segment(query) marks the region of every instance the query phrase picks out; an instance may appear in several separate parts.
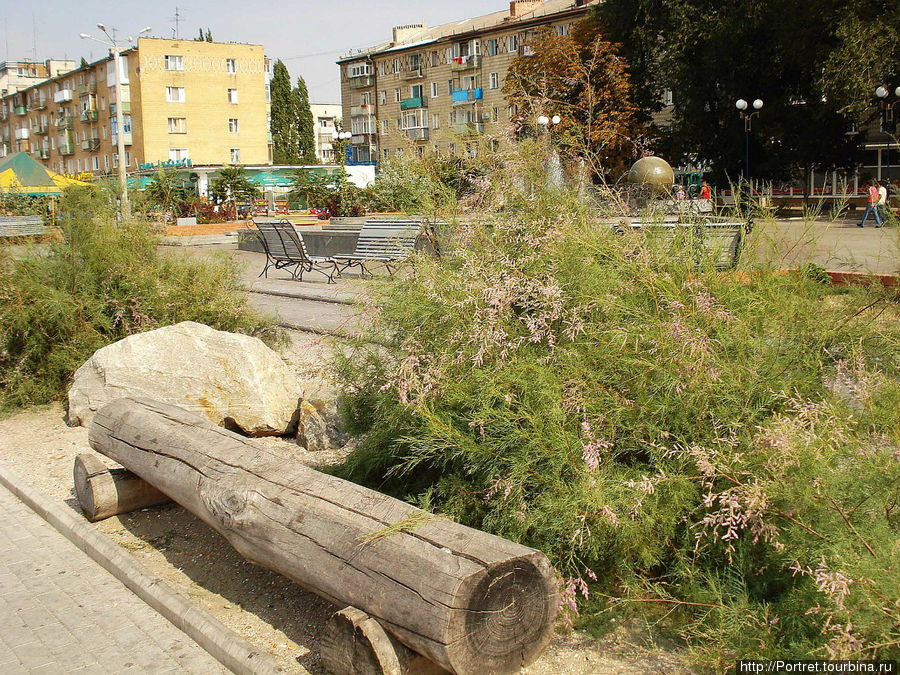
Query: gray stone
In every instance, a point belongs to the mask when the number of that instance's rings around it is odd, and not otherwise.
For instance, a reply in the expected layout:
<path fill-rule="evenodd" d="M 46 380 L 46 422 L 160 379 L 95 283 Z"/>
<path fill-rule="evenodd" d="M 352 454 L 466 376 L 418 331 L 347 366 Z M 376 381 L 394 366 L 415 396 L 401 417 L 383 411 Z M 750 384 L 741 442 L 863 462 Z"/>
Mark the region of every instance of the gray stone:
<path fill-rule="evenodd" d="M 144 396 L 182 407 L 206 416 L 211 422 L 255 436 L 286 434 L 293 431 L 299 402 L 303 395 L 301 383 L 279 355 L 257 338 L 220 331 L 195 322 L 182 323 L 131 336 L 98 350 L 76 373 L 69 395 L 68 420 L 71 425 L 88 425 L 97 410 L 110 401 L 125 396 Z"/>

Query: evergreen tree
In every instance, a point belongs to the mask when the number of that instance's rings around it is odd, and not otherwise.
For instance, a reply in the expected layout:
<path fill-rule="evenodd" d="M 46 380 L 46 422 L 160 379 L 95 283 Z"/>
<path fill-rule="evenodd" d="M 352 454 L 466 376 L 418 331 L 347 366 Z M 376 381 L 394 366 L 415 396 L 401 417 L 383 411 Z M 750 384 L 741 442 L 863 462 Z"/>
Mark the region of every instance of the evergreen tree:
<path fill-rule="evenodd" d="M 293 94 L 298 142 L 298 154 L 301 162 L 305 164 L 314 164 L 318 163 L 315 138 L 315 122 L 310 107 L 308 91 L 305 81 L 302 77 L 298 77 L 297 84 Z"/>
<path fill-rule="evenodd" d="M 203 30 L 202 28 L 199 28 L 199 37 L 194 39 L 194 41 L 203 41 L 205 40 Z"/>
<path fill-rule="evenodd" d="M 295 108 L 288 69 L 280 59 L 274 64 L 270 95 L 271 101 L 271 129 L 273 140 L 273 161 L 277 164 L 298 164 L 298 141 Z"/>
<path fill-rule="evenodd" d="M 213 42 L 213 40 L 211 32 L 209 28 L 207 28 L 206 34 L 205 38 L 206 42 Z"/>
<path fill-rule="evenodd" d="M 80 63 L 80 67 L 83 68 L 88 66 L 89 65 L 87 61 L 84 57 L 82 57 Z"/>

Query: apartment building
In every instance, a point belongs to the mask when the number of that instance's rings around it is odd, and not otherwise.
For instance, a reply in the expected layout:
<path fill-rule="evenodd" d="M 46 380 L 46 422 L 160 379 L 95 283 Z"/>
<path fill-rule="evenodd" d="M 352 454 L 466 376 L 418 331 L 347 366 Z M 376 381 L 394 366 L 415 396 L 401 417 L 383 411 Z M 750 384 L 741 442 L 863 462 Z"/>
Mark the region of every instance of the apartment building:
<path fill-rule="evenodd" d="M 534 38 L 544 29 L 566 34 L 597 0 L 521 0 L 509 2 L 508 9 L 434 28 L 413 24 L 393 28 L 392 41 L 342 57 L 339 61 L 344 127 L 352 132 L 349 154 L 349 163 L 371 163 L 405 151 L 411 146 L 421 154 L 428 148 L 440 152 L 460 152 L 465 150 L 477 136 L 499 131 L 510 121 L 511 112 L 502 91 L 507 71 L 515 56 L 529 56 Z"/>
<path fill-rule="evenodd" d="M 75 62 L 71 60 L 48 59 L 42 62 L 24 60 L 0 62 L 0 96 L 4 96 L 32 86 L 50 78 L 69 72 L 75 68 Z"/>
<path fill-rule="evenodd" d="M 316 152 L 319 162 L 325 164 L 333 164 L 336 160 L 332 143 L 334 136 L 341 122 L 342 108 L 341 104 L 335 103 L 331 104 L 311 103 L 310 107 L 314 121 L 315 129 Z"/>
<path fill-rule="evenodd" d="M 119 64 L 122 86 L 122 102 L 116 100 L 114 64 L 111 56 L 0 98 L 0 156 L 19 151 L 28 152 L 54 171 L 70 174 L 111 173 L 119 167 L 117 154 L 118 114 L 123 115 L 126 162 L 130 170 L 150 168 L 157 165 L 182 166 L 193 164 L 268 164 L 265 64 L 262 45 L 253 45 L 150 38 L 140 38 L 136 47 L 122 53 Z"/>

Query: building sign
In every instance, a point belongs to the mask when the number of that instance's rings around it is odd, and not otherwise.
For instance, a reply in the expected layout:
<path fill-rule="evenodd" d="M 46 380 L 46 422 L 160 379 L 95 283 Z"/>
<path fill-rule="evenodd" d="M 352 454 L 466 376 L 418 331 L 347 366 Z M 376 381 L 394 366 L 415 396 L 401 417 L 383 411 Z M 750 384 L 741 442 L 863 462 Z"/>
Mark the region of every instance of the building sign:
<path fill-rule="evenodd" d="M 63 173 L 62 175 L 67 178 L 80 181 L 91 181 L 94 176 L 92 172 L 82 172 L 78 173 Z"/>
<path fill-rule="evenodd" d="M 170 160 L 146 163 L 139 164 L 139 170 L 148 170 L 158 168 L 189 167 L 193 167 L 190 158 L 179 160 Z"/>

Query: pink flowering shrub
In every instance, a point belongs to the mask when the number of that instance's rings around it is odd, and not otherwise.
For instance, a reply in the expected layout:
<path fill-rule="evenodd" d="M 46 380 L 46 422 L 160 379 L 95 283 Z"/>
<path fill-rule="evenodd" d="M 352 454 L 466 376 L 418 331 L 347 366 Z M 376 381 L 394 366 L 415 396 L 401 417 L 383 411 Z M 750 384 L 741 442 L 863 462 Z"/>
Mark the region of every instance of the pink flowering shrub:
<path fill-rule="evenodd" d="M 783 274 L 747 264 L 737 272 L 717 273 L 712 263 L 650 245 L 645 237 L 614 234 L 583 196 L 542 190 L 541 184 L 490 174 L 509 191 L 501 208 L 463 217 L 464 247 L 416 260 L 414 273 L 387 286 L 366 338 L 345 353 L 339 369 L 348 395 L 347 416 L 367 436 L 342 470 L 353 479 L 434 508 L 466 523 L 541 549 L 553 560 L 559 573 L 561 606 L 567 621 L 599 626 L 611 610 L 665 618 L 663 625 L 680 634 L 702 662 L 718 669 L 740 657 L 896 658 L 900 652 L 900 318 L 896 297 L 879 288 L 836 289 L 799 275 Z"/>

